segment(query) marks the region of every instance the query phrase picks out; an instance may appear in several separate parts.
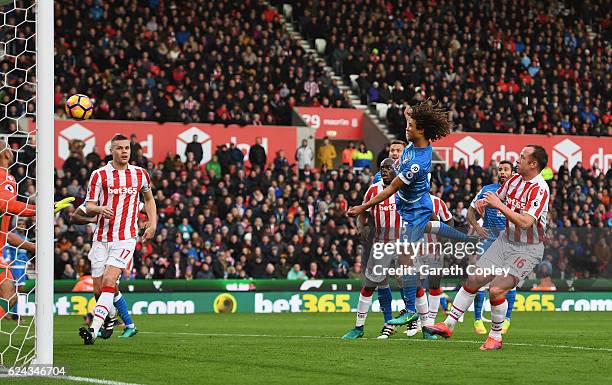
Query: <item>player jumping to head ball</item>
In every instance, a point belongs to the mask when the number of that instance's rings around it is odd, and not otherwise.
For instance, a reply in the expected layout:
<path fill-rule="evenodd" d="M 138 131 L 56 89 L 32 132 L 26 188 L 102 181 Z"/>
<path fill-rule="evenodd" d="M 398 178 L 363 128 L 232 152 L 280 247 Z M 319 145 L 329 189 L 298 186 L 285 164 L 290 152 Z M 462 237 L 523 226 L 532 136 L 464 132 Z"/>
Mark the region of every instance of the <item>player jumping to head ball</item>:
<path fill-rule="evenodd" d="M 396 171 L 397 175 L 388 187 L 364 204 L 350 208 L 347 213 L 350 217 L 360 215 L 370 208 L 376 206 L 396 193 L 397 210 L 402 218 L 402 241 L 409 242 L 418 242 L 423 238 L 423 234 L 427 232 L 466 242 L 472 240 L 467 235 L 439 221 L 430 221 L 433 213 L 433 205 L 429 194 L 430 186 L 428 175 L 430 171 L 432 158 L 432 149 L 431 142 L 446 136 L 451 132 L 452 124 L 448 119 L 448 113 L 443 109 L 427 101 L 412 107 L 408 107 L 404 112 L 407 123 L 406 130 L 406 138 L 411 144 L 404 149 Z M 397 325 L 414 321 L 419 317 L 415 311 L 407 311 L 393 323 Z M 400 265 L 412 266 L 412 256 L 400 256 Z M 405 282 L 413 282 L 413 276 L 404 276 Z"/>

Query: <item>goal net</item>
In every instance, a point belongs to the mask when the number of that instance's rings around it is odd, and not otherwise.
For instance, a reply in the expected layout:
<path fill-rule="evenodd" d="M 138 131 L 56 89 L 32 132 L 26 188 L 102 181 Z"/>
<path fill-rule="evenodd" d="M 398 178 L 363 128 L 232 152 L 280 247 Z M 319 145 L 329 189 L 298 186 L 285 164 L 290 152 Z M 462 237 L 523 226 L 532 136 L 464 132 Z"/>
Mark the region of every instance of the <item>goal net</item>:
<path fill-rule="evenodd" d="M 51 0 L 0 0 L 0 100 L 0 246 L 4 246 L 0 255 L 0 366 L 26 366 L 35 360 L 41 347 L 37 345 L 41 332 L 50 335 L 42 339 L 44 352 L 39 363 L 52 364 L 52 342 L 53 216 L 53 108 L 53 25 L 48 26 L 44 33 L 36 33 L 42 29 L 36 16 L 47 11 L 46 21 L 53 17 L 53 4 Z M 15 209 L 11 202 L 15 200 L 14 195 L 17 201 L 29 204 L 37 204 L 35 216 Z M 46 163 L 45 177 L 39 179 L 41 163 Z M 36 244 L 36 252 L 28 251 L 26 241 Z M 44 65 L 45 76 L 40 76 L 40 65 Z M 46 54 L 46 61 L 41 63 L 42 51 Z M 36 305 L 43 298 L 45 302 L 40 306 Z M 42 156 L 45 162 L 36 162 Z M 45 93 L 36 92 L 45 88 Z M 40 217 L 39 212 L 48 212 Z M 46 143 L 42 147 L 36 143 Z M 36 49 L 44 46 L 44 50 Z"/>

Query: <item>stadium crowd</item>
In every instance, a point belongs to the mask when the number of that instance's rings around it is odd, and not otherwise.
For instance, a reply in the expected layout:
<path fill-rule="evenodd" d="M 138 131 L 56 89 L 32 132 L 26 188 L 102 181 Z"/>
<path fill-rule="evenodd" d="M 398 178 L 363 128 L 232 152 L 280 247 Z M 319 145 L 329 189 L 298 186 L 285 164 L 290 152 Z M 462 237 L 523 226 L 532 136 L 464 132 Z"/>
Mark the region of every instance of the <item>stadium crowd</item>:
<path fill-rule="evenodd" d="M 234 150 L 220 147 L 209 163 L 199 166 L 190 153 L 185 163 L 177 155 L 157 164 L 142 158 L 137 148 L 133 148 L 132 163 L 143 165 L 150 173 L 159 212 L 158 233 L 152 241 L 138 242 L 131 278 L 153 279 L 170 278 L 204 279 L 211 278 L 335 278 L 358 277 L 363 266 L 364 252 L 355 223 L 344 214 L 347 208 L 360 203 L 375 171 L 366 167 L 360 175 L 344 165 L 332 170 L 325 165 L 320 169 L 303 168 L 299 174 L 292 162 L 281 153 L 268 157 L 268 166 L 263 170 L 244 163 L 242 157 L 223 154 Z M 596 235 L 596 229 L 607 230 L 612 226 L 612 205 L 610 201 L 612 170 L 605 173 L 583 169 L 580 163 L 570 170 L 564 167 L 550 179 L 551 199 L 549 222 L 551 243 L 547 250 L 548 272 L 538 270 L 538 274 L 562 277 L 612 276 L 611 254 L 606 244 L 611 239 Z M 446 171 L 440 164 L 432 171 L 432 192 L 443 198 L 451 209 L 457 227 L 467 232 L 466 207 L 483 185 L 497 180 L 495 162 L 483 167 L 477 164 L 467 165 L 458 161 Z M 55 229 L 56 278 L 74 278 L 87 273 L 92 225 L 70 225 L 70 209 L 58 217 Z M 77 145 L 62 169 L 57 171 L 56 187 L 57 197 L 84 195 L 90 172 L 105 162 L 97 153 L 84 154 Z M 143 214 L 140 220 L 142 225 L 146 219 Z"/>
<path fill-rule="evenodd" d="M 326 63 L 349 80 L 354 73 L 362 101 L 390 103 L 386 119 L 395 134 L 403 132 L 402 106 L 429 97 L 443 102 L 458 130 L 492 132 L 603 135 L 612 134 L 612 51 L 610 47 L 610 7 L 600 0 L 567 4 L 499 1 L 470 2 L 466 1 L 314 1 L 292 0 L 294 21 L 305 39 L 324 38 Z M 83 93 L 94 97 L 97 119 L 114 119 L 252 124 L 288 124 L 293 106 L 350 107 L 349 98 L 313 56 L 305 52 L 282 25 L 276 11 L 260 0 L 180 2 L 161 0 L 99 1 L 79 2 L 71 0 L 55 4 L 56 30 L 55 100 L 58 115 L 63 117 L 63 102 L 68 94 Z M 160 215 L 158 234 L 152 241 L 138 244 L 131 278 L 280 278 L 359 277 L 365 256 L 354 221 L 343 215 L 348 206 L 359 204 L 375 170 L 353 171 L 350 147 L 339 152 L 329 147 L 316 155 L 333 161 L 331 154 L 341 154 L 343 166 L 312 169 L 292 166 L 294 154 L 256 154 L 246 166 L 236 148 L 221 149 L 207 165 L 198 165 L 196 152 L 185 163 L 175 156 L 155 165 L 134 148 L 132 161 L 150 171 Z M 550 243 L 537 275 L 558 278 L 612 276 L 609 231 L 602 235 L 596 231 L 612 228 L 611 171 L 588 170 L 579 165 L 570 169 L 564 167 L 551 177 Z M 495 166 L 458 163 L 445 170 L 440 165 L 432 171 L 432 191 L 449 203 L 457 227 L 467 231 L 466 206 L 483 184 L 496 180 Z M 56 277 L 71 279 L 87 274 L 92 226 L 71 226 L 68 211 L 58 216 L 55 229 Z M 98 153 L 83 154 L 77 146 L 56 176 L 56 197 L 83 196 L 90 172 L 105 161 Z M 18 179 L 21 196 L 33 196 L 32 146 L 25 146 L 11 172 Z M 7 117 L 18 117 L 33 110 L 33 103 L 7 106 Z M 29 88 L 8 88 L 2 98 L 9 101 L 19 89 L 21 99 L 32 96 Z M 364 147 L 358 159 L 376 168 L 373 155 Z M 13 71 L 7 83 L 20 83 L 20 71 Z M 22 14 L 6 14 L 8 23 L 17 24 Z M 5 119 L 7 133 L 17 130 L 13 120 Z M 10 54 L 2 61 L 3 73 L 11 68 Z M 285 1 L 271 1 L 280 10 Z M 20 67 L 32 58 L 24 54 Z M 8 54 L 19 46 L 7 45 Z"/>
<path fill-rule="evenodd" d="M 468 131 L 591 135 L 612 135 L 612 50 L 610 43 L 610 10 L 603 1 L 573 2 L 565 8 L 554 2 L 547 5 L 522 0 L 514 2 L 428 1 L 311 1 L 291 1 L 293 17 L 303 37 L 313 42 L 317 37 L 326 39 L 324 57 L 330 66 L 349 81 L 350 74 L 358 75 L 358 91 L 364 103 L 388 102 L 387 121 L 391 130 L 401 137 L 403 105 L 429 97 L 439 100 L 449 109 L 458 129 Z M 115 119 L 256 124 L 290 124 L 292 106 L 350 107 L 349 98 L 312 55 L 305 52 L 282 25 L 276 10 L 259 1 L 195 1 L 179 5 L 172 1 L 95 1 L 91 2 L 68 1 L 56 6 L 56 32 L 58 37 L 56 64 L 56 103 L 59 117 L 65 96 L 77 92 L 95 96 L 97 118 Z M 277 9 L 282 9 L 285 0 L 274 0 Z"/>
<path fill-rule="evenodd" d="M 593 135 L 612 135 L 612 56 L 610 24 L 612 9 L 607 1 L 597 0 L 584 2 L 476 1 L 433 0 L 429 1 L 329 1 L 300 0 L 291 2 L 292 16 L 303 36 L 313 42 L 316 38 L 326 39 L 325 56 L 336 72 L 343 74 L 348 81 L 350 75 L 360 75 L 355 81 L 363 103 L 388 103 L 387 120 L 391 129 L 401 137 L 403 129 L 401 117 L 404 104 L 418 101 L 428 97 L 439 100 L 450 110 L 452 119 L 460 130 L 494 132 Z M 274 0 L 278 8 L 287 1 Z"/>
<path fill-rule="evenodd" d="M 348 98 L 315 59 L 290 38 L 274 10 L 259 1 L 199 1 L 181 2 L 152 0 L 146 1 L 96 0 L 91 2 L 69 1 L 55 4 L 56 30 L 55 102 L 58 116 L 64 116 L 62 109 L 66 95 L 81 93 L 94 97 L 97 119 L 141 120 L 247 124 L 290 125 L 292 106 L 349 107 Z"/>

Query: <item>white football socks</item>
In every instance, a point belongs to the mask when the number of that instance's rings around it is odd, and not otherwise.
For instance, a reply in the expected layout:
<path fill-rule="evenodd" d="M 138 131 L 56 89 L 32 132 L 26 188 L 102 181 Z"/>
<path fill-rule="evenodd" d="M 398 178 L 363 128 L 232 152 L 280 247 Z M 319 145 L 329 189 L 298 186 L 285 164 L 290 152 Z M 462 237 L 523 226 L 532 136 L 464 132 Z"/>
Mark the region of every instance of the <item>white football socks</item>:
<path fill-rule="evenodd" d="M 444 321 L 449 328 L 453 330 L 456 324 L 460 319 L 473 302 L 475 297 L 476 291 L 472 292 L 467 291 L 463 286 L 457 294 L 453 302 L 451 309 L 447 317 Z"/>
<path fill-rule="evenodd" d="M 505 316 L 508 308 L 508 302 L 504 297 L 503 302 L 494 304 L 496 302 L 492 301 L 491 308 L 491 327 L 490 331 L 489 336 L 499 341 L 503 340 L 502 339 L 502 327 L 505 320 Z"/>
<path fill-rule="evenodd" d="M 419 289 L 417 293 L 416 301 L 415 305 L 422 325 L 425 325 L 429 317 L 429 307 L 427 297 L 423 289 Z"/>
<path fill-rule="evenodd" d="M 93 335 L 94 339 L 95 339 L 108 314 L 109 314 L 112 308 L 114 308 L 113 302 L 114 296 L 114 288 L 112 287 L 108 288 L 104 287 L 102 291 L 93 312 L 94 317 L 91 326 L 94 330 Z"/>
<path fill-rule="evenodd" d="M 360 327 L 364 326 L 369 309 L 372 302 L 373 291 L 369 292 L 363 289 L 360 294 L 357 309 L 356 323 L 356 327 Z"/>
<path fill-rule="evenodd" d="M 429 312 L 427 321 L 426 326 L 430 326 L 434 324 L 436 319 L 440 303 L 441 294 L 429 294 L 428 298 L 429 306 Z"/>

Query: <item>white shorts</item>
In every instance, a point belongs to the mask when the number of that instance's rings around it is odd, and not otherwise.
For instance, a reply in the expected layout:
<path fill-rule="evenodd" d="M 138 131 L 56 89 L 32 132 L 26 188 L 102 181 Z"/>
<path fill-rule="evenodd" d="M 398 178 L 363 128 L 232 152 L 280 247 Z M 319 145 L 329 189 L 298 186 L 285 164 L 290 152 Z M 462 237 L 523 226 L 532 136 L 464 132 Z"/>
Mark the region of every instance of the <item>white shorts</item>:
<path fill-rule="evenodd" d="M 99 277 L 103 275 L 107 265 L 116 267 L 122 269 L 131 269 L 136 242 L 136 238 L 111 242 L 102 242 L 94 241 L 91 249 L 89 253 L 88 258 L 91 262 L 92 277 Z"/>
<path fill-rule="evenodd" d="M 427 254 L 425 255 L 420 255 L 415 258 L 416 263 L 414 264 L 418 272 L 421 266 L 428 266 L 428 268 L 440 268 L 444 267 L 444 257 L 439 254 Z"/>
<path fill-rule="evenodd" d="M 516 277 L 522 282 L 534 269 L 542 260 L 544 251 L 544 243 L 535 244 L 517 243 L 508 241 L 504 231 L 500 235 L 480 258 L 475 265 L 482 268 L 496 267 L 509 269 L 509 274 Z"/>
<path fill-rule="evenodd" d="M 374 243 L 371 249 L 364 274 L 367 280 L 366 286 L 382 284 L 387 284 L 387 270 L 394 265 L 396 258 L 395 250 L 391 253 L 387 253 L 383 247 L 379 249 L 375 246 L 376 242 Z M 383 243 L 377 243 L 381 245 Z"/>

